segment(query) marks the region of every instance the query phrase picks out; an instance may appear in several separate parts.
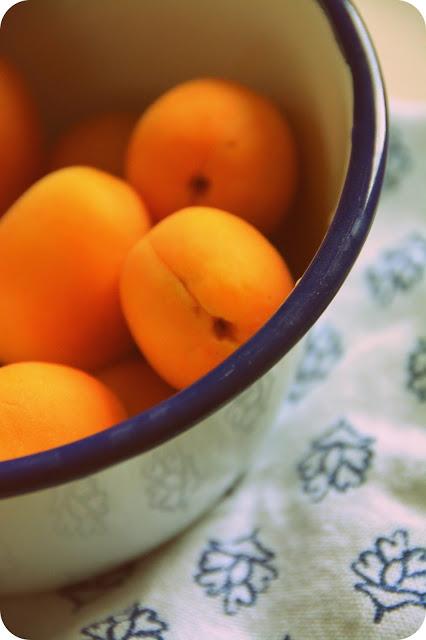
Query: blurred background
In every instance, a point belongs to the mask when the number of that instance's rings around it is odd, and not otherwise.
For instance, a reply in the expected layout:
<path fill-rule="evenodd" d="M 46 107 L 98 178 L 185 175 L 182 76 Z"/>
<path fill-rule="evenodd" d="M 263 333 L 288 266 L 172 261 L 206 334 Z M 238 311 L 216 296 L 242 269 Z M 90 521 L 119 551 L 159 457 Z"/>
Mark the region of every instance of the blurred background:
<path fill-rule="evenodd" d="M 389 96 L 395 99 L 401 99 L 426 100 L 426 25 L 419 11 L 408 3 L 402 0 L 355 0 L 354 2 L 360 11 L 372 35 L 381 59 Z"/>

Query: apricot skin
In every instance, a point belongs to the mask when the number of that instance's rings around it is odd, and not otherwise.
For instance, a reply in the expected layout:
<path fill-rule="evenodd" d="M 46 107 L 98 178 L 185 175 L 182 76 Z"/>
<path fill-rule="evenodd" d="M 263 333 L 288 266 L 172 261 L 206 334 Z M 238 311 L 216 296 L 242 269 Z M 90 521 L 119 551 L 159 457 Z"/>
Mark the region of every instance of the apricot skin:
<path fill-rule="evenodd" d="M 126 153 L 131 134 L 136 124 L 137 119 L 136 115 L 129 113 L 109 113 L 92 117 L 81 122 L 69 129 L 58 138 L 51 152 L 51 169 L 54 170 L 71 166 L 83 165 L 93 167 L 123 178 Z"/>
<path fill-rule="evenodd" d="M 61 363 L 89 370 L 95 370 L 121 358 L 131 349 L 131 339 L 120 307 L 119 294 L 119 274 L 128 251 L 149 229 L 149 220 L 140 198 L 124 181 L 91 168 L 69 168 L 53 173 L 39 181 L 17 201 L 0 222 L 0 361 L 7 363 L 30 360 Z"/>
<path fill-rule="evenodd" d="M 274 104 L 265 98 L 238 84 L 216 79 L 199 79 L 182 84 L 160 97 L 142 116 L 132 136 L 127 157 L 127 177 L 144 198 L 155 219 L 160 220 L 180 209 L 195 205 L 219 208 L 240 216 L 265 233 L 271 233 L 286 215 L 294 195 L 297 181 L 297 161 L 294 139 L 287 121 Z"/>
<path fill-rule="evenodd" d="M 27 362 L 5 366 L 0 369 L 0 461 L 8 460 L 33 454 L 61 446 L 94 434 L 118 423 L 127 418 L 126 412 L 120 402 L 106 386 L 91 376 L 78 370 L 59 365 Z"/>
<path fill-rule="evenodd" d="M 140 349 L 156 372 L 174 388 L 181 389 L 192 383 L 218 365 L 258 331 L 286 299 L 293 286 L 292 279 L 282 258 L 270 243 L 253 227 L 236 216 L 211 208 L 193 207 L 176 213 L 159 224 L 132 249 L 124 265 L 121 278 L 121 299 L 127 322 Z"/>
<path fill-rule="evenodd" d="M 99 374 L 98 378 L 114 392 L 123 404 L 131 418 L 160 403 L 173 395 L 175 391 L 155 373 L 151 367 L 139 356 L 133 356 L 106 369 Z"/>
<path fill-rule="evenodd" d="M 43 148 L 41 126 L 35 105 L 18 70 L 5 59 L 0 57 L 0 215 L 4 213 L 32 182 L 37 179 L 41 172 L 43 160 Z"/>

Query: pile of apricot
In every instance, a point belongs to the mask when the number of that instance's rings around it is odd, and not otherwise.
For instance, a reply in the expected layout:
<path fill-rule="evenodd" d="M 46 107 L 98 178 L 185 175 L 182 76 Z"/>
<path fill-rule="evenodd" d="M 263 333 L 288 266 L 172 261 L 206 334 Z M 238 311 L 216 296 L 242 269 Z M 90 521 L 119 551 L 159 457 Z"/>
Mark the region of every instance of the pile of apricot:
<path fill-rule="evenodd" d="M 284 115 L 272 101 L 236 83 L 218 79 L 195 79 L 171 89 L 143 112 L 103 113 L 79 122 L 48 143 L 35 102 L 20 72 L 8 60 L 0 59 L 0 389 L 0 461 L 44 451 L 96 433 L 141 412 L 191 384 L 221 363 L 258 331 L 279 308 L 292 290 L 293 281 L 285 262 L 270 239 L 290 209 L 297 186 L 297 155 L 292 132 Z"/>

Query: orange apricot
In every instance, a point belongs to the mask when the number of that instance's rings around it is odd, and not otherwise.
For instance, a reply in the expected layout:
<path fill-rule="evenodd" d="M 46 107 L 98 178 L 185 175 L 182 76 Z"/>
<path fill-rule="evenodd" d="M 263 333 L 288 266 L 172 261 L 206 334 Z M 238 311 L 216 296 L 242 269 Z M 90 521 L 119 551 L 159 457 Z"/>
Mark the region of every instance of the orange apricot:
<path fill-rule="evenodd" d="M 196 205 L 219 208 L 240 216 L 264 232 L 271 232 L 276 228 L 288 210 L 296 188 L 297 163 L 294 139 L 286 119 L 271 101 L 238 84 L 216 79 L 201 79 L 179 85 L 158 99 L 142 116 L 131 138 L 127 160 L 127 177 L 144 198 L 155 219 L 159 220 L 183 208 Z"/>
<path fill-rule="evenodd" d="M 91 376 L 79 370 L 60 365 L 28 362 L 9 365 L 0 369 L 0 461 L 7 460 L 37 453 L 64 445 L 102 431 L 127 418 L 125 410 L 113 393 L 103 384 Z"/>
<path fill-rule="evenodd" d="M 42 162 L 42 138 L 40 122 L 34 102 L 18 70 L 6 59 L 0 57 L 0 214 L 7 210 L 21 194 L 40 175 Z"/>
<path fill-rule="evenodd" d="M 160 403 L 176 392 L 164 382 L 140 356 L 134 356 L 118 363 L 106 369 L 99 374 L 99 379 L 111 389 L 122 402 L 130 416 L 135 416 Z"/>
<path fill-rule="evenodd" d="M 79 167 L 60 170 L 40 180 L 17 201 L 0 222 L 0 360 L 7 363 L 30 360 L 54 362 L 90 370 L 100 368 L 124 356 L 131 348 L 131 339 L 121 310 L 119 296 L 119 275 L 127 252 L 149 229 L 149 218 L 139 197 L 124 181 L 94 169 Z"/>
<path fill-rule="evenodd" d="M 194 207 L 180 211 L 158 224 L 133 248 L 124 264 L 121 279 L 121 298 L 127 322 L 139 347 L 151 365 L 172 387 L 180 389 L 190 384 L 222 362 L 260 329 L 286 299 L 293 286 L 292 278 L 282 258 L 276 250 L 255 228 L 236 216 L 210 208 Z"/>
<path fill-rule="evenodd" d="M 72 166 L 82 165 L 94 167 L 103 170 L 119 177 L 124 176 L 124 164 L 127 147 L 137 119 L 136 115 L 129 113 L 109 113 L 89 118 L 71 128 L 59 137 L 55 144 L 51 154 L 51 169 L 57 169 Z"/>

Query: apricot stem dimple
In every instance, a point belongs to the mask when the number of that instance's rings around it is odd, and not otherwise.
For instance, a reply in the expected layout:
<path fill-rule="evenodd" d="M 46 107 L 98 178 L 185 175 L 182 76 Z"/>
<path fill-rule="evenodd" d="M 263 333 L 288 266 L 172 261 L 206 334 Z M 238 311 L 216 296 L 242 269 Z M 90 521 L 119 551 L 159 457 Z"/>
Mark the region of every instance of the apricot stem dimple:
<path fill-rule="evenodd" d="M 220 340 L 233 340 L 235 339 L 233 327 L 231 323 L 227 321 L 222 318 L 213 318 L 213 330 L 216 336 Z"/>
<path fill-rule="evenodd" d="M 191 191 L 195 197 L 200 197 L 206 194 L 210 187 L 210 181 L 206 177 L 201 174 L 197 174 L 191 178 L 189 183 L 189 187 Z"/>

